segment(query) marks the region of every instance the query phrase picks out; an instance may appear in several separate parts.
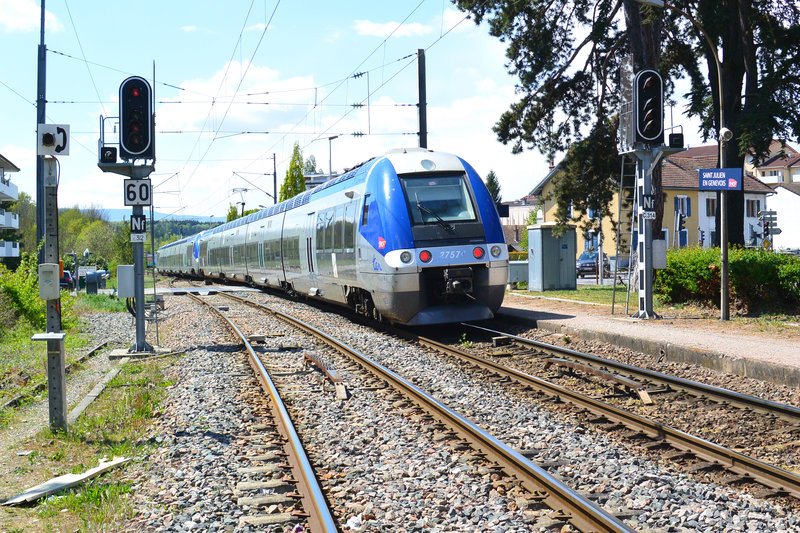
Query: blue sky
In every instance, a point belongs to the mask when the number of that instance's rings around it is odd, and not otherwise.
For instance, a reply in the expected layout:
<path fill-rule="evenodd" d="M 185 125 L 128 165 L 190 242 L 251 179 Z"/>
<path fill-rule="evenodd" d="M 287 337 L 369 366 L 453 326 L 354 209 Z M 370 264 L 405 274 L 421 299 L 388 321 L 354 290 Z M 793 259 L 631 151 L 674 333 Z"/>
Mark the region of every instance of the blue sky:
<path fill-rule="evenodd" d="M 96 166 L 100 116 L 118 116 L 118 85 L 131 74 L 152 80 L 155 65 L 157 163 L 153 178 L 155 209 L 179 215 L 220 216 L 242 199 L 248 208 L 271 204 L 272 183 L 273 153 L 280 187 L 295 142 L 327 172 L 330 151 L 334 172 L 394 148 L 418 145 L 416 49 L 426 49 L 429 148 L 455 153 L 469 161 L 484 178 L 491 169 L 499 176 L 503 200 L 517 199 L 530 191 L 547 171 L 547 161 L 535 151 L 513 156 L 490 129 L 515 98 L 514 81 L 506 72 L 504 45 L 444 0 L 421 0 L 383 2 L 350 0 L 346 2 L 277 0 L 90 2 L 46 1 L 47 87 L 47 122 L 71 126 L 71 155 L 61 157 L 60 206 L 123 208 L 122 176 L 102 173 Z M 0 0 L 0 36 L 4 53 L 0 57 L 0 152 L 22 170 L 10 176 L 20 189 L 35 197 L 36 60 L 39 37 L 40 4 L 32 0 Z M 106 121 L 106 141 L 116 140 L 114 121 Z M 699 144 L 691 128 L 684 128 L 691 145 Z"/>

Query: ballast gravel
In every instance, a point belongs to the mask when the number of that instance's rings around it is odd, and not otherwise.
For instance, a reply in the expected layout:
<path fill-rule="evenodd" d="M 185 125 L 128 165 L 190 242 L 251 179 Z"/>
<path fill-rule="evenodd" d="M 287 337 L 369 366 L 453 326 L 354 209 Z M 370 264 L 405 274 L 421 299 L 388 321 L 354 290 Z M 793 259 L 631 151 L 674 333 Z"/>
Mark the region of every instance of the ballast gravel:
<path fill-rule="evenodd" d="M 303 366 L 298 353 L 287 351 L 273 356 L 273 363 L 289 366 L 295 375 L 285 377 L 287 388 L 296 391 L 290 406 L 302 436 L 309 439 L 310 454 L 344 531 L 484 531 L 488 532 L 561 531 L 561 525 L 547 526 L 520 488 L 469 449 L 450 443 L 437 424 L 407 410 L 402 402 L 386 406 L 386 391 L 373 387 L 357 372 L 333 358 L 354 396 L 338 403 L 316 374 L 297 372 Z M 745 531 L 800 532 L 800 517 L 731 487 L 707 484 L 636 454 L 634 447 L 616 442 L 573 419 L 551 412 L 534 396 L 508 384 L 487 382 L 476 373 L 439 356 L 354 324 L 338 316 L 262 294 L 241 294 L 307 320 L 410 380 L 549 469 L 569 485 L 595 497 L 609 512 L 618 512 L 633 529 L 644 531 Z M 184 297 L 167 298 L 167 328 L 174 333 L 161 344 L 186 353 L 169 370 L 174 383 L 149 436 L 155 444 L 151 454 L 129 469 L 133 487 L 135 518 L 125 526 L 128 531 L 290 531 L 297 526 L 242 526 L 239 520 L 246 511 L 237 506 L 235 490 L 239 458 L 246 453 L 246 443 L 236 437 L 245 426 L 258 421 L 241 397 L 256 384 L 232 342 L 215 318 Z M 285 335 L 264 348 L 267 352 L 279 344 L 308 343 L 287 327 L 279 327 Z M 248 312 L 252 330 L 279 329 L 256 311 Z"/>
<path fill-rule="evenodd" d="M 480 380 L 479 375 L 444 357 L 354 324 L 337 315 L 322 312 L 282 300 L 259 295 L 264 303 L 308 321 L 403 376 L 471 419 L 511 446 L 524 451 L 538 451 L 528 457 L 553 467 L 548 471 L 564 478 L 569 486 L 599 496 L 605 510 L 628 517 L 627 523 L 636 529 L 666 531 L 675 528 L 691 531 L 760 531 L 779 532 L 800 531 L 800 516 L 788 513 L 780 506 L 730 487 L 696 481 L 666 465 L 661 465 L 644 458 L 629 444 L 614 442 L 604 434 L 583 426 L 577 421 L 550 412 L 531 395 L 516 387 Z"/>

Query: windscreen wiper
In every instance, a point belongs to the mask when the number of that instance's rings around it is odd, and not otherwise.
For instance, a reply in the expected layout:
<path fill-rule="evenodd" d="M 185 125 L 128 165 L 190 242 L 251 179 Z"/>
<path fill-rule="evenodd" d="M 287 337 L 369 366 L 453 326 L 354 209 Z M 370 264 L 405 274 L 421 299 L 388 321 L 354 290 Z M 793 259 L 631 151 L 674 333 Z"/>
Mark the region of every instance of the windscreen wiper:
<path fill-rule="evenodd" d="M 416 206 L 420 211 L 424 212 L 433 216 L 436 220 L 445 230 L 449 231 L 453 229 L 452 225 L 444 221 L 435 211 L 420 204 L 421 203 L 417 200 Z"/>

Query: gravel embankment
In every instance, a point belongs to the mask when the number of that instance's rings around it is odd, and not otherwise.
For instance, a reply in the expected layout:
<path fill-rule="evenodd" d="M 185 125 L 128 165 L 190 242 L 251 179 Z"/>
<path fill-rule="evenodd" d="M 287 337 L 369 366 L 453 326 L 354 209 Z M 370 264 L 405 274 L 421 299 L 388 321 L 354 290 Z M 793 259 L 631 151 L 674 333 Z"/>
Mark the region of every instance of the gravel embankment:
<path fill-rule="evenodd" d="M 768 501 L 757 499 L 732 487 L 723 487 L 694 480 L 670 467 L 646 459 L 631 445 L 614 442 L 605 435 L 583 426 L 573 419 L 560 417 L 547 410 L 528 394 L 510 386 L 487 383 L 474 372 L 468 371 L 446 359 L 352 324 L 337 316 L 327 314 L 321 319 L 317 310 L 298 312 L 296 306 L 272 299 L 269 304 L 279 308 L 293 308 L 296 315 L 309 320 L 396 371 L 493 432 L 503 441 L 521 450 L 538 450 L 531 458 L 553 467 L 549 470 L 563 477 L 574 487 L 597 495 L 607 510 L 632 516 L 630 523 L 638 529 L 654 529 L 680 527 L 698 531 L 800 531 L 800 515 L 788 515 L 781 507 Z"/>

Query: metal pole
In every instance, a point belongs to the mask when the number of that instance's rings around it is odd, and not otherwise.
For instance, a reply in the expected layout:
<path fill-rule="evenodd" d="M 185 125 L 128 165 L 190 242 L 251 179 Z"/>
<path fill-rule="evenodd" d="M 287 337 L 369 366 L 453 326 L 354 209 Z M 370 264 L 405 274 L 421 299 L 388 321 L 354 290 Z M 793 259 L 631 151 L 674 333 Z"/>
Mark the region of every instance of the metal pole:
<path fill-rule="evenodd" d="M 45 0 L 41 0 L 40 43 L 38 47 L 37 82 L 37 124 L 44 124 L 46 120 L 46 56 L 45 33 Z M 45 198 L 44 173 L 44 157 L 37 155 L 36 162 L 36 217 L 37 221 L 36 230 L 36 244 L 40 244 L 45 234 Z M 44 249 L 40 249 L 37 263 L 44 263 Z"/>
<path fill-rule="evenodd" d="M 329 143 L 329 179 L 333 178 L 332 169 L 332 140 L 338 138 L 338 134 L 337 136 L 332 136 L 328 137 Z"/>
<path fill-rule="evenodd" d="M 133 242 L 134 264 L 134 286 L 135 316 L 136 342 L 130 351 L 133 352 L 152 352 L 153 348 L 146 342 L 145 321 L 144 258 L 144 242 Z M 150 173 L 153 167 L 139 167 L 131 166 L 131 179 L 145 179 Z M 132 213 L 134 218 L 143 215 L 143 209 L 141 205 L 136 205 L 132 207 Z"/>
<path fill-rule="evenodd" d="M 65 369 L 65 355 L 63 335 L 58 339 L 47 339 L 47 363 L 48 385 L 49 417 L 50 430 L 54 433 L 60 431 L 67 432 Z M 55 158 L 48 158 L 43 183 L 45 190 L 44 208 L 45 212 L 45 231 L 44 262 L 58 265 L 59 260 L 58 247 L 58 213 L 57 196 L 58 174 L 57 162 Z M 60 295 L 56 298 L 46 300 L 46 333 L 61 333 Z M 44 158 L 40 158 L 43 162 L 44 167 Z"/>
<path fill-rule="evenodd" d="M 642 218 L 643 195 L 651 195 L 651 178 L 653 155 L 650 150 L 636 150 L 638 160 L 636 188 L 636 203 L 637 209 L 633 215 L 638 217 L 637 229 L 637 243 L 639 278 L 639 310 L 635 317 L 645 319 L 658 317 L 653 310 L 652 284 L 653 282 L 652 223 Z"/>
<path fill-rule="evenodd" d="M 425 49 L 418 49 L 418 87 L 419 101 L 418 105 L 419 111 L 419 147 L 423 148 L 427 148 L 427 127 L 426 104 L 426 78 L 425 53 Z"/>
<path fill-rule="evenodd" d="M 278 193 L 277 186 L 276 160 L 276 155 L 277 154 L 273 153 L 273 204 L 277 204 Z"/>

